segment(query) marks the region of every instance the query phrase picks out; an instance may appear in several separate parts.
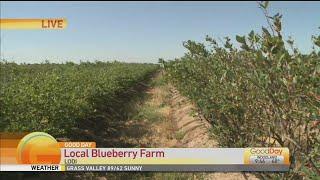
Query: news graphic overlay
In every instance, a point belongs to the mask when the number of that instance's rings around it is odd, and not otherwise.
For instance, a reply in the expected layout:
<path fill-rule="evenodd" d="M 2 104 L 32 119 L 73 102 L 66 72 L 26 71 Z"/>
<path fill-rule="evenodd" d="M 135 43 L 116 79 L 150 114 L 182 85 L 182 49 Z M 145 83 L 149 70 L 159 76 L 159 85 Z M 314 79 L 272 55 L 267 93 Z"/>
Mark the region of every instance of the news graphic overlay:
<path fill-rule="evenodd" d="M 59 142 L 52 136 L 43 132 L 31 132 L 33 133 L 17 134 L 1 133 L 0 140 L 1 145 L 0 149 L 1 153 L 1 171 L 113 171 L 152 171 L 157 172 L 200 171 L 204 172 L 217 171 L 225 172 L 254 171 L 260 171 L 281 172 L 288 171 L 290 165 L 288 148 L 275 147 L 263 148 L 171 148 L 104 148 L 96 147 L 96 142 Z"/>
<path fill-rule="evenodd" d="M 1 18 L 0 21 L 0 29 L 7 30 L 33 30 L 37 29 L 48 30 L 62 30 L 66 28 L 67 26 L 67 22 L 66 18 L 60 18 L 32 19 L 26 19 L 20 18 L 22 19 L 14 18 Z"/>
<path fill-rule="evenodd" d="M 17 163 L 22 164 L 59 164 L 61 159 L 61 153 L 59 145 L 55 138 L 48 134 L 40 132 L 35 132 L 27 135 L 21 139 L 18 145 L 16 152 Z"/>

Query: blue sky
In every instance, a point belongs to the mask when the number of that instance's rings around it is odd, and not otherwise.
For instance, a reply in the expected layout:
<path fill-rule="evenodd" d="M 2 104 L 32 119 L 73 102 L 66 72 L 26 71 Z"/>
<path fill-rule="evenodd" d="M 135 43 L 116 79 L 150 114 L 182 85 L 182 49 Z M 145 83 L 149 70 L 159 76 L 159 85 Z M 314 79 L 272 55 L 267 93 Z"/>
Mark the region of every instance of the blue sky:
<path fill-rule="evenodd" d="M 228 36 L 234 39 L 236 35 L 244 35 L 253 30 L 260 32 L 262 26 L 267 26 L 266 21 L 256 2 L 5 2 L 1 1 L 1 18 L 68 18 L 68 27 L 64 30 L 1 30 L 1 57 L 10 61 L 33 63 L 43 62 L 46 58 L 52 62 L 107 60 L 116 60 L 130 62 L 157 62 L 159 58 L 170 59 L 183 56 L 186 51 L 181 42 L 187 40 L 203 41 L 206 35 L 222 38 Z M 311 52 L 311 35 L 319 34 L 320 18 L 320 2 L 270 2 L 271 13 L 280 12 L 283 16 L 283 32 L 285 36 L 293 36 L 299 49 L 303 52 Z"/>

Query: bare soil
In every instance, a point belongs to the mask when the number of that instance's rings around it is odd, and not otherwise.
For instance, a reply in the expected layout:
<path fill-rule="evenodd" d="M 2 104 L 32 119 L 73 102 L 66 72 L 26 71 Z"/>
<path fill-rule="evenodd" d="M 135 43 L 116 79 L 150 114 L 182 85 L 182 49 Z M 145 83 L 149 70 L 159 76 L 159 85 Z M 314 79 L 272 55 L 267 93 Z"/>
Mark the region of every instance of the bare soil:
<path fill-rule="evenodd" d="M 133 119 L 127 122 L 126 125 L 131 128 L 131 132 L 126 131 L 126 133 L 122 138 L 131 143 L 136 143 L 138 147 L 179 147 L 184 148 L 219 147 L 219 144 L 210 135 L 209 130 L 212 126 L 197 114 L 195 107 L 188 99 L 183 96 L 171 85 L 163 82 L 162 75 L 158 75 L 153 80 L 155 85 L 149 88 L 146 92 L 148 95 L 141 107 L 143 109 L 149 109 L 149 114 L 156 114 L 156 118 L 152 118 L 152 122 L 147 116 L 141 119 Z M 216 172 L 214 173 L 194 173 L 187 175 L 183 174 L 184 179 L 259 179 L 252 174 L 246 173 L 224 173 Z M 179 173 L 175 173 L 170 179 L 179 179 Z M 154 175 L 155 179 L 162 179 L 164 176 Z M 140 137 L 137 139 L 137 135 Z"/>

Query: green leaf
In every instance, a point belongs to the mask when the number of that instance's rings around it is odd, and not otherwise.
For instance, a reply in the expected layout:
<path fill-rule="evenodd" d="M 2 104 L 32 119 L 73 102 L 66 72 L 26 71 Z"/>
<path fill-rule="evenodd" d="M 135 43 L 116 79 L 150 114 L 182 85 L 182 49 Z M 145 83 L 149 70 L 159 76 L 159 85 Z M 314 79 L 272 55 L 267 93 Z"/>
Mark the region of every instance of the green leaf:
<path fill-rule="evenodd" d="M 294 76 L 293 79 L 293 84 L 296 84 L 297 82 L 297 76 Z"/>
<path fill-rule="evenodd" d="M 269 4 L 269 1 L 265 1 L 264 4 L 264 8 L 267 9 Z"/>
<path fill-rule="evenodd" d="M 249 33 L 249 37 L 253 39 L 254 35 L 254 31 L 253 30 Z"/>
<path fill-rule="evenodd" d="M 236 35 L 236 40 L 240 43 L 245 43 L 245 37 L 244 36 L 240 36 Z"/>
<path fill-rule="evenodd" d="M 264 27 L 262 27 L 262 29 L 265 35 L 269 37 L 271 36 L 271 35 L 268 30 Z"/>

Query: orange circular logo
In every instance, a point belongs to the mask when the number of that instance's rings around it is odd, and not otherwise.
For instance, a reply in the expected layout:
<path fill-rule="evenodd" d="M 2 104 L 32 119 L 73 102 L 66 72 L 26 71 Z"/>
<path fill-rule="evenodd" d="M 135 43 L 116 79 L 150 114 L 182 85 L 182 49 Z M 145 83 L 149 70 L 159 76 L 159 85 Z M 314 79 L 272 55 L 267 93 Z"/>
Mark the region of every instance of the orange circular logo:
<path fill-rule="evenodd" d="M 61 153 L 59 145 L 55 138 L 50 135 L 46 133 L 40 132 L 33 132 L 23 137 L 20 141 L 17 148 L 17 162 L 21 164 L 59 164 L 61 159 Z"/>

